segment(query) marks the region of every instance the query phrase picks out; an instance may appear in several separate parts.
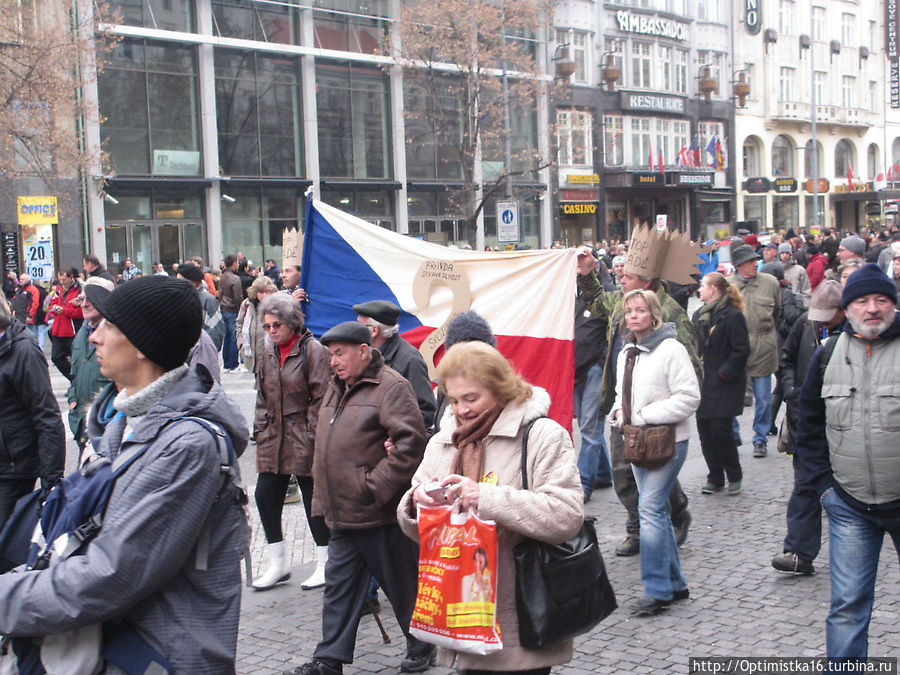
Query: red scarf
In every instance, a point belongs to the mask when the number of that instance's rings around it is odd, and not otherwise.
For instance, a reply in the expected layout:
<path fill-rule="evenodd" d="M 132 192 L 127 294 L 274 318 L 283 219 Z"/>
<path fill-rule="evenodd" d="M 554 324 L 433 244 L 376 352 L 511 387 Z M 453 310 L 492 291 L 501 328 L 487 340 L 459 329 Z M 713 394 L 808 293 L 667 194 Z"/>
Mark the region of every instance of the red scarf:
<path fill-rule="evenodd" d="M 285 361 L 291 350 L 295 344 L 299 341 L 300 337 L 299 335 L 294 334 L 290 339 L 281 345 L 278 346 L 280 353 L 280 365 L 283 367 Z"/>

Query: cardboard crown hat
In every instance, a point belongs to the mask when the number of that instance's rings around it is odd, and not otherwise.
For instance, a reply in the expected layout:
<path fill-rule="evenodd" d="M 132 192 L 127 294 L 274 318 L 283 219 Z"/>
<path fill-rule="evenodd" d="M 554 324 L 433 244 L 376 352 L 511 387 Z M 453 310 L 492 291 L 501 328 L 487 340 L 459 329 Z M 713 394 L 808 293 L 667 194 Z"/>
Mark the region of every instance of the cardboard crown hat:
<path fill-rule="evenodd" d="M 661 232 L 656 227 L 639 225 L 634 228 L 627 255 L 624 272 L 650 278 L 657 278 L 681 284 L 694 284 L 697 280 L 690 275 L 699 273 L 698 265 L 702 262 L 698 257 L 700 253 L 708 252 L 711 248 L 704 248 L 681 232 L 674 232 L 666 229 Z"/>

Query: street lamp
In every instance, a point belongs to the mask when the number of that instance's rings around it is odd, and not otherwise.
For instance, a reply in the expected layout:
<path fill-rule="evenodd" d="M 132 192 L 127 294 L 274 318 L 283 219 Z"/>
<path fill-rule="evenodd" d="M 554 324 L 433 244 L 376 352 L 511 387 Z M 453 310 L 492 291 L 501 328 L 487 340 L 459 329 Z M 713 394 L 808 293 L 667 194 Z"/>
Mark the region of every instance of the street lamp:
<path fill-rule="evenodd" d="M 606 51 L 601 56 L 600 62 L 601 68 L 601 79 L 606 85 L 605 91 L 614 92 L 616 84 L 621 79 L 621 70 L 617 65 L 614 56 L 621 53 L 617 51 Z"/>

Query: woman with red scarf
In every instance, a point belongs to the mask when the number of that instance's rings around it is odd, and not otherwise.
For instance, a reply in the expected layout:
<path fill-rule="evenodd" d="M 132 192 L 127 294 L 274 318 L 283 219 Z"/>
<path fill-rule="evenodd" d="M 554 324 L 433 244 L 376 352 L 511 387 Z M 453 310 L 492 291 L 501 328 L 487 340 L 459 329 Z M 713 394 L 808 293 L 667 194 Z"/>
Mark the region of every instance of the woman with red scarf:
<path fill-rule="evenodd" d="M 51 347 L 51 359 L 54 364 L 67 379 L 71 380 L 71 353 L 75 336 L 83 321 L 83 314 L 78 298 L 81 291 L 81 287 L 78 281 L 78 271 L 74 268 L 59 270 L 58 277 L 59 283 L 50 297 L 48 315 L 53 319 L 50 331 Z"/>

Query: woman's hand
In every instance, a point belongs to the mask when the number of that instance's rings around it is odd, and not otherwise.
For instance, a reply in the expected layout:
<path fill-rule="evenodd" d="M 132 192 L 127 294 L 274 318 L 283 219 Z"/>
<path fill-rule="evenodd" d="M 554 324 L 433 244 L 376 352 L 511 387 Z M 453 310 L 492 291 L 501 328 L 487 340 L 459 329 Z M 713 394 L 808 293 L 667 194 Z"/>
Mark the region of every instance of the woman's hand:
<path fill-rule="evenodd" d="M 451 474 L 440 483 L 448 487 L 447 494 L 447 501 L 451 502 L 455 499 L 459 499 L 461 510 L 465 510 L 470 509 L 477 510 L 479 495 L 479 484 L 469 478 L 455 474 Z"/>
<path fill-rule="evenodd" d="M 426 492 L 425 488 L 429 483 L 422 482 L 413 490 L 412 497 L 413 503 L 420 506 L 431 507 L 443 506 L 449 503 L 450 500 L 446 498 L 443 500 L 435 500 Z M 435 477 L 429 482 L 436 482 L 439 480 Z"/>

